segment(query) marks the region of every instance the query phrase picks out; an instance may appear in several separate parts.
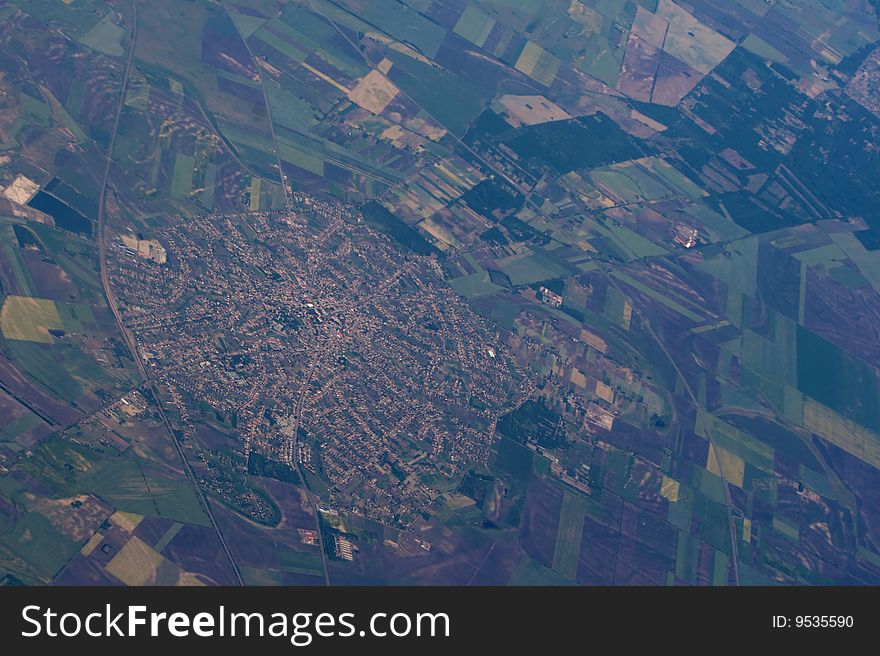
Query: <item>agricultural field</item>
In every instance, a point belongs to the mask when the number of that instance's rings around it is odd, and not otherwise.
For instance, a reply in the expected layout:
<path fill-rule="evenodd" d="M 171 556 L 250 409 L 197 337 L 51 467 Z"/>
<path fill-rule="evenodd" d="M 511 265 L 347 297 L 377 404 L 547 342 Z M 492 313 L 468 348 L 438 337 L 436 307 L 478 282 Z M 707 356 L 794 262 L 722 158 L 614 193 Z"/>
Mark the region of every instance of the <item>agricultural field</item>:
<path fill-rule="evenodd" d="M 201 561 L 211 550 L 219 547 L 197 494 L 183 472 L 176 452 L 162 453 L 163 430 L 148 406 L 136 416 L 124 414 L 118 404 L 44 441 L 18 463 L 24 483 L 9 478 L 3 493 L 9 499 L 10 523 L 3 525 L 0 555 L 5 567 L 25 550 L 32 567 L 22 572 L 35 582 L 54 578 L 72 584 L 120 582 L 127 585 L 161 584 L 168 585 L 195 585 L 228 582 L 233 573 L 220 562 Z M 21 535 L 32 535 L 33 547 L 25 547 Z"/>
<path fill-rule="evenodd" d="M 6 299 L 0 312 L 0 330 L 6 340 L 17 340 L 52 344 L 53 340 L 49 330 L 60 331 L 64 326 L 54 302 L 44 299 L 9 295 Z"/>
<path fill-rule="evenodd" d="M 26 402 L 34 401 L 37 414 L 47 411 L 58 402 L 83 410 L 99 406 L 103 399 L 112 397 L 133 384 L 137 377 L 133 363 L 127 353 L 121 352 L 115 338 L 115 327 L 103 302 L 97 277 L 94 248 L 56 228 L 35 224 L 28 227 L 8 223 L 2 225 L 11 242 L 5 242 L 4 262 L 15 262 L 9 281 L 16 285 L 6 289 L 27 291 L 35 295 L 5 294 L 0 313 L 3 357 L 10 369 L 7 385 L 20 376 L 26 379 L 29 390 L 22 395 Z M 45 402 L 44 396 L 52 398 L 54 402 Z"/>

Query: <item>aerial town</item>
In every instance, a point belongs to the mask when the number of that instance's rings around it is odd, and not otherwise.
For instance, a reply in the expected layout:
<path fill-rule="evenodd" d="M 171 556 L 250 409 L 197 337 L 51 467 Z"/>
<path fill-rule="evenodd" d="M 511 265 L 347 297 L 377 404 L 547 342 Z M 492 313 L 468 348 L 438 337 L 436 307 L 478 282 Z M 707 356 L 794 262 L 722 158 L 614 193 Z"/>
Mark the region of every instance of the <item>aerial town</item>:
<path fill-rule="evenodd" d="M 245 460 L 255 453 L 325 482 L 337 507 L 405 526 L 435 499 L 437 481 L 453 480 L 462 470 L 486 460 L 496 420 L 529 394 L 528 383 L 499 340 L 499 334 L 444 286 L 431 258 L 406 257 L 374 235 L 344 206 L 301 198 L 292 212 L 205 216 L 164 229 L 152 240 L 129 238 L 111 252 L 109 271 L 128 325 L 153 376 L 167 387 L 181 417 L 195 423 L 202 414 L 217 413 L 236 426 Z M 209 475 L 206 486 L 223 495 L 223 484 L 212 484 Z"/>

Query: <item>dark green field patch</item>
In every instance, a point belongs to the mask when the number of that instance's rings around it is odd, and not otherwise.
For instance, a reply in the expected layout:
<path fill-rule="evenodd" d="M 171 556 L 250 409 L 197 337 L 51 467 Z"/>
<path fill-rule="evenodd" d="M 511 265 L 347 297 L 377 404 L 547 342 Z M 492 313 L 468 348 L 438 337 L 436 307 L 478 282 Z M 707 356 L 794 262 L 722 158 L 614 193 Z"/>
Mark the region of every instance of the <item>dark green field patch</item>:
<path fill-rule="evenodd" d="M 30 378 L 41 385 L 55 396 L 68 403 L 75 402 L 86 394 L 112 384 L 115 379 L 92 358 L 75 346 L 68 344 L 58 344 L 48 345 L 19 341 L 7 341 L 6 346 L 17 368 Z"/>
<path fill-rule="evenodd" d="M 373 201 L 365 205 L 362 209 L 363 216 L 367 223 L 382 233 L 387 235 L 403 246 L 421 255 L 427 255 L 438 251 L 429 243 L 424 238 L 416 229 L 408 225 L 377 202 Z"/>
<path fill-rule="evenodd" d="M 522 443 L 530 441 L 535 442 L 547 448 L 551 448 L 564 436 L 559 429 L 561 418 L 559 414 L 539 401 L 529 400 L 515 410 L 502 416 L 499 420 L 497 426 L 498 432 Z"/>
<path fill-rule="evenodd" d="M 497 218 L 516 210 L 522 206 L 523 199 L 521 194 L 512 191 L 493 180 L 488 179 L 481 182 L 463 194 L 461 198 L 471 209 L 488 218 Z M 488 241 L 491 240 L 484 235 L 480 237 Z"/>
<path fill-rule="evenodd" d="M 416 103 L 452 133 L 459 136 L 464 134 L 468 126 L 482 111 L 484 100 L 488 99 L 491 90 L 476 87 L 449 73 L 422 63 L 408 56 L 391 51 L 390 57 L 394 64 L 389 74 L 389 78 Z"/>
<path fill-rule="evenodd" d="M 842 415 L 874 431 L 880 431 L 880 389 L 876 370 L 869 365 L 846 354 L 833 344 L 798 325 L 797 330 L 797 372 L 798 390 Z"/>
<path fill-rule="evenodd" d="M 512 478 L 515 483 L 524 485 L 528 479 L 532 469 L 533 451 L 510 439 L 501 439 L 496 445 L 494 464 L 495 468 Z"/>
<path fill-rule="evenodd" d="M 11 527 L 0 535 L 0 543 L 38 570 L 40 574 L 48 580 L 56 574 L 76 552 L 80 546 L 54 528 L 48 519 L 39 513 L 29 512 L 19 517 Z"/>
<path fill-rule="evenodd" d="M 602 113 L 590 117 L 540 124 L 524 128 L 507 144 L 521 156 L 546 166 L 560 174 L 577 169 L 594 168 L 625 160 L 634 159 L 644 154 L 615 122 Z"/>

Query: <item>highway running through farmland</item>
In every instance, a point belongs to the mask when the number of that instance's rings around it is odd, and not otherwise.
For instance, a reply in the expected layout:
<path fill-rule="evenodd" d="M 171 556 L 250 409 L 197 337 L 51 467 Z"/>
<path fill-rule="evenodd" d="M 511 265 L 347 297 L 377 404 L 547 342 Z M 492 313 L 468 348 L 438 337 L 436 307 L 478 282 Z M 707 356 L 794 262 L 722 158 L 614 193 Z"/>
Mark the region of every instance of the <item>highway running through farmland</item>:
<path fill-rule="evenodd" d="M 222 534 L 217 525 L 210 508 L 210 502 L 199 486 L 188 460 L 175 436 L 160 400 L 158 387 L 151 378 L 140 357 L 135 338 L 125 327 L 109 282 L 106 263 L 106 204 L 113 153 L 129 81 L 135 49 L 137 30 L 137 0 L 132 0 L 132 20 L 129 50 L 125 66 L 120 93 L 107 152 L 107 161 L 100 189 L 96 232 L 101 284 L 120 333 L 125 341 L 142 378 L 152 391 L 159 415 L 181 459 L 184 469 L 205 512 L 218 538 L 239 585 L 243 585 L 241 575 Z"/>

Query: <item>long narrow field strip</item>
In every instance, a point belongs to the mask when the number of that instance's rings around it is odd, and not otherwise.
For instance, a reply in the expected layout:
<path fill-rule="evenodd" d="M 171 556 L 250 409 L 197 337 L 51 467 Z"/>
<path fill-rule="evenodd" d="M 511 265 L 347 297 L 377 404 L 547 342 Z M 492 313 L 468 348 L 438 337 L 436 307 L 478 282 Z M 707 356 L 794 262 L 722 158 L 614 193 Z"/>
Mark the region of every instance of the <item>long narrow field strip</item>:
<path fill-rule="evenodd" d="M 21 257 L 13 227 L 11 224 L 4 224 L 0 226 L 0 247 L 2 247 L 2 257 L 8 264 L 12 271 L 16 285 L 20 294 L 28 296 L 35 294 L 35 286 L 27 269 Z"/>
<path fill-rule="evenodd" d="M 571 579 L 576 577 L 583 530 L 584 517 L 587 510 L 587 500 L 575 494 L 566 493 L 563 499 L 554 551 L 553 564 L 553 569 L 563 575 Z"/>

